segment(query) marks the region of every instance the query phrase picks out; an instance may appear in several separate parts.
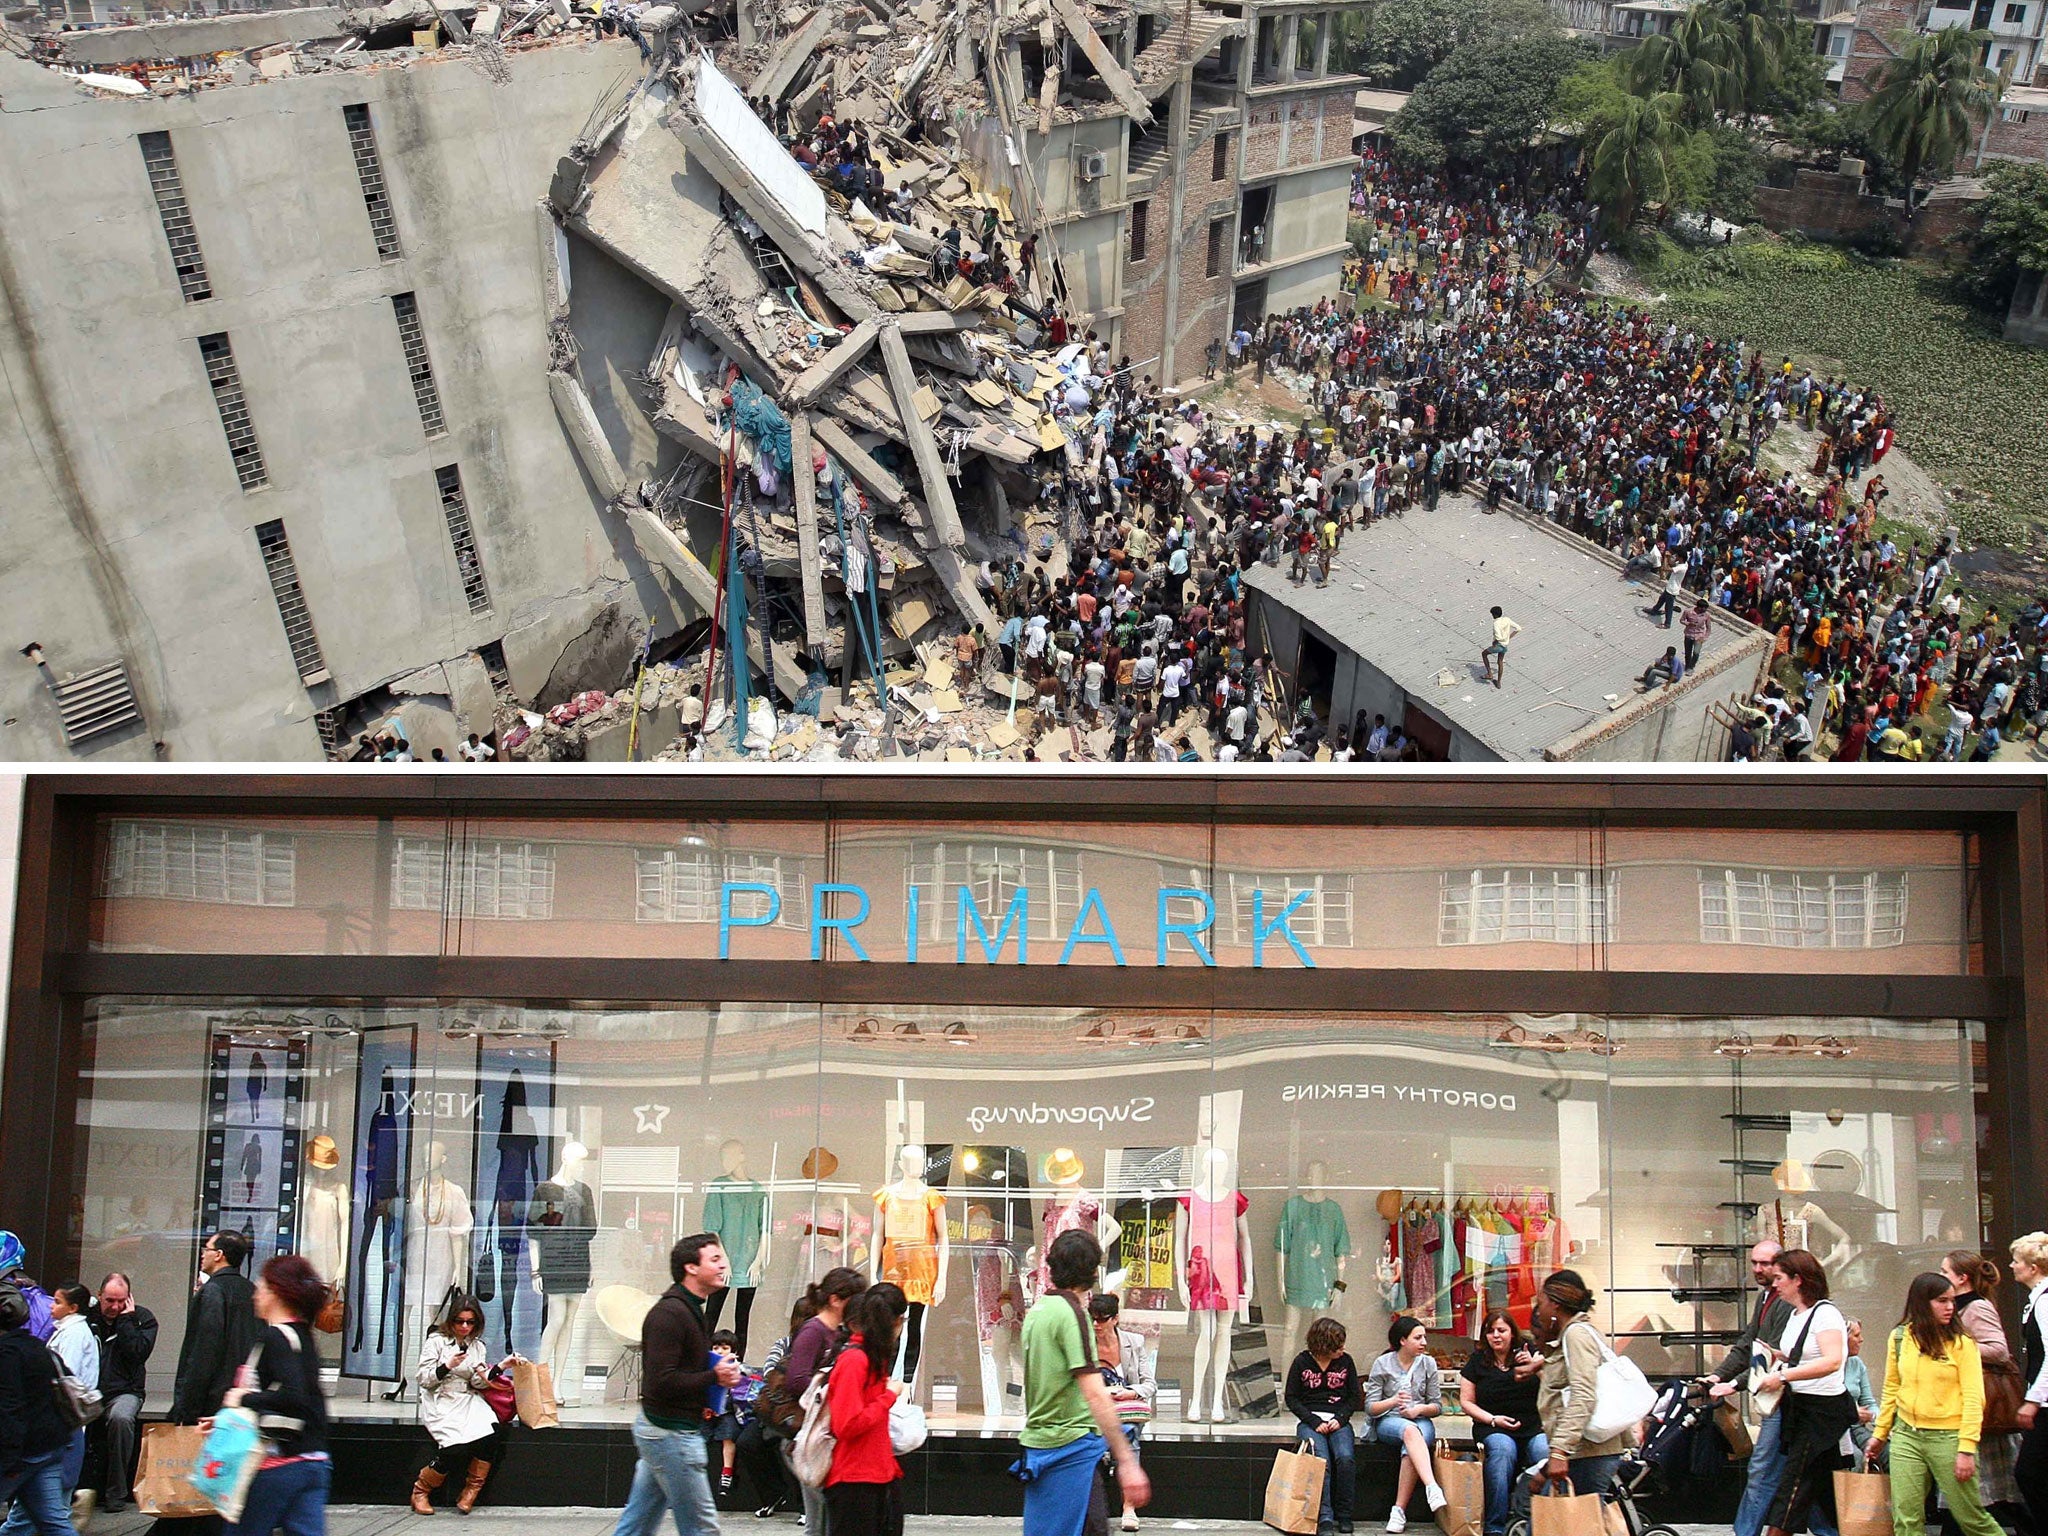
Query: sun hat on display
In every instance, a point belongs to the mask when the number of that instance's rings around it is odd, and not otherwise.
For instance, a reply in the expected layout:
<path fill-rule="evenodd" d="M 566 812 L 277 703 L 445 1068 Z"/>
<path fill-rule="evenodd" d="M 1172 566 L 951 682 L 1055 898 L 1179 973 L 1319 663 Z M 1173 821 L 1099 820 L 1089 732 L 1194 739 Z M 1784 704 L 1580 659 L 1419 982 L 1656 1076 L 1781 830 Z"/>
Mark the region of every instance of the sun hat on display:
<path fill-rule="evenodd" d="M 337 1167 L 340 1159 L 337 1145 L 331 1136 L 321 1133 L 312 1137 L 308 1145 L 306 1157 L 307 1163 L 316 1170 L 327 1171 Z"/>
<path fill-rule="evenodd" d="M 817 1181 L 830 1179 L 839 1167 L 839 1161 L 833 1153 L 821 1147 L 814 1147 L 806 1155 L 801 1166 L 802 1177 L 807 1180 Z"/>
<path fill-rule="evenodd" d="M 1775 1166 L 1772 1175 L 1773 1183 L 1782 1192 L 1796 1194 L 1809 1193 L 1813 1188 L 1813 1182 L 1804 1165 L 1797 1160 L 1788 1159 Z"/>
<path fill-rule="evenodd" d="M 1046 1183 L 1056 1185 L 1068 1185 L 1080 1181 L 1084 1170 L 1082 1162 L 1072 1149 L 1063 1147 L 1055 1149 L 1043 1159 L 1040 1166 L 1041 1178 Z"/>
<path fill-rule="evenodd" d="M 1376 1200 L 1376 1211 L 1382 1220 L 1392 1222 L 1398 1219 L 1403 1199 L 1403 1192 L 1397 1189 L 1388 1189 L 1380 1192 Z"/>

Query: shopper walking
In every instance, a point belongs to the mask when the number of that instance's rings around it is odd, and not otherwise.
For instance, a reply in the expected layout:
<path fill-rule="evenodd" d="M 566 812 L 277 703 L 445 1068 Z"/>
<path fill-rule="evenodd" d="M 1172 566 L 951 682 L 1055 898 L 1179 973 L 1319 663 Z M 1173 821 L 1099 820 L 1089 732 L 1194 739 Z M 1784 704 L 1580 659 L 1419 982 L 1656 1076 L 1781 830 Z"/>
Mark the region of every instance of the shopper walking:
<path fill-rule="evenodd" d="M 800 1401 L 815 1372 L 828 1366 L 843 1340 L 842 1328 L 849 1305 L 867 1289 L 868 1281 L 856 1270 L 842 1266 L 833 1268 L 807 1288 L 792 1317 L 793 1334 L 784 1368 L 784 1387 L 791 1399 Z M 822 1487 L 815 1488 L 800 1482 L 806 1536 L 825 1536 L 829 1526 L 829 1512 Z M 792 1442 L 783 1441 L 778 1450 L 787 1466 Z"/>
<path fill-rule="evenodd" d="M 1076 1536 L 1105 1529 L 1107 1520 L 1102 1481 L 1096 1469 L 1105 1451 L 1113 1458 L 1124 1502 L 1135 1510 L 1149 1502 L 1150 1485 L 1134 1451 L 1121 1433 L 1117 1413 L 1099 1369 L 1083 1299 L 1101 1269 L 1103 1250 L 1091 1233 L 1075 1229 L 1058 1235 L 1047 1249 L 1046 1265 L 1052 1288 L 1027 1313 L 1021 1333 L 1025 1368 L 1025 1425 L 1021 1435 L 1022 1454 L 1013 1469 L 1025 1484 L 1023 1536 Z"/>
<path fill-rule="evenodd" d="M 2010 1247 L 2014 1281 L 2028 1289 L 2021 1316 L 2025 1397 L 2019 1415 L 2024 1435 L 2015 1466 L 2015 1480 L 2028 1511 L 2038 1527 L 2048 1528 L 2048 1412 L 2042 1411 L 2048 1403 L 2048 1232 L 2036 1231 L 2016 1239 Z"/>
<path fill-rule="evenodd" d="M 238 1383 L 225 1394 L 223 1407 L 241 1407 L 254 1415 L 268 1451 L 247 1491 L 240 1518 L 226 1527 L 231 1536 L 323 1536 L 332 1469 L 327 1447 L 327 1414 L 321 1382 L 318 1346 L 311 1324 L 328 1298 L 328 1288 L 304 1257 L 283 1254 L 266 1262 L 253 1289 L 253 1309 L 264 1328 L 250 1362 L 237 1370 Z"/>
<path fill-rule="evenodd" d="M 835 1445 L 824 1489 L 830 1527 L 841 1536 L 902 1536 L 904 1517 L 900 1487 L 901 1471 L 890 1440 L 890 1415 L 899 1395 L 891 1381 L 907 1300 L 900 1287 L 884 1282 L 865 1291 L 848 1306 L 846 1345 L 832 1365 L 825 1394 Z"/>
<path fill-rule="evenodd" d="M 2018 1370 L 1996 1301 L 2001 1276 L 1997 1264 L 1979 1253 L 1958 1249 L 1945 1255 L 1939 1268 L 1953 1283 L 1956 1321 L 1975 1341 L 1987 1377 L 1996 1372 L 2014 1376 Z M 2016 1462 L 2020 1438 L 2018 1432 L 1981 1432 L 1977 1450 L 1977 1492 L 1980 1500 L 1990 1512 L 2021 1502 L 2016 1477 Z"/>
<path fill-rule="evenodd" d="M 1352 1536 L 1356 1481 L 1355 1434 L 1351 1419 L 1364 1406 L 1363 1383 L 1354 1360 L 1345 1350 L 1347 1330 L 1332 1317 L 1315 1319 L 1307 1331 L 1305 1346 L 1292 1363 L 1286 1376 L 1284 1402 L 1297 1419 L 1297 1434 L 1320 1459 L 1328 1463 L 1318 1521 L 1318 1536 Z"/>
<path fill-rule="evenodd" d="M 87 1317 L 92 1297 L 83 1285 L 74 1280 L 57 1285 L 52 1292 L 52 1332 L 47 1344 L 81 1388 L 97 1392 L 100 1387 L 101 1364 L 99 1344 Z M 94 1496 L 87 1490 L 80 1510 L 79 1485 L 86 1454 L 87 1429 L 80 1425 L 73 1430 L 63 1458 L 62 1492 L 80 1524 L 90 1516 Z"/>
<path fill-rule="evenodd" d="M 13 1509 L 6 1523 L 13 1531 L 35 1531 L 38 1536 L 74 1536 L 62 1490 L 62 1460 L 72 1429 L 58 1414 L 55 1397 L 57 1368 L 48 1348 L 31 1330 L 31 1309 L 27 1297 L 17 1287 L 0 1285 L 0 1500 L 12 1500 Z"/>
<path fill-rule="evenodd" d="M 1780 1298 L 1793 1308 L 1769 1370 L 1757 1385 L 1760 1392 L 1784 1392 L 1779 1408 L 1784 1471 L 1768 1517 L 1769 1529 L 1776 1533 L 1802 1532 L 1814 1525 L 1834 1526 L 1833 1473 L 1849 1464 L 1838 1448 L 1844 1435 L 1857 1423 L 1856 1406 L 1844 1383 L 1848 1324 L 1829 1297 L 1829 1284 L 1819 1260 L 1805 1249 L 1789 1249 L 1778 1254 L 1775 1287 Z"/>
<path fill-rule="evenodd" d="M 1388 1329 L 1389 1350 L 1377 1357 L 1370 1369 L 1365 1390 L 1367 1412 L 1371 1414 L 1374 1440 L 1401 1452 L 1396 1499 L 1385 1528 L 1389 1532 L 1402 1532 L 1407 1526 L 1406 1506 L 1420 1483 L 1433 1513 L 1448 1501 L 1436 1479 L 1432 1460 L 1435 1432 L 1432 1420 L 1441 1413 L 1441 1374 L 1433 1358 L 1425 1350 L 1427 1331 L 1419 1318 L 1395 1317 Z"/>
<path fill-rule="evenodd" d="M 18 1236 L 10 1231 L 0 1230 L 0 1285 L 21 1293 L 29 1308 L 29 1320 L 26 1326 L 31 1336 L 41 1341 L 47 1341 L 52 1330 L 51 1315 L 51 1297 L 26 1270 L 28 1259 L 25 1248 Z"/>
<path fill-rule="evenodd" d="M 1533 1338 L 1543 1351 L 1538 1370 L 1538 1411 L 1549 1450 L 1545 1463 L 1530 1479 L 1532 1492 L 1540 1493 L 1552 1483 L 1566 1485 L 1575 1494 L 1607 1493 L 1620 1458 L 1634 1438 L 1631 1430 L 1597 1443 L 1584 1437 L 1597 1398 L 1597 1370 L 1611 1352 L 1606 1340 L 1588 1317 L 1595 1300 L 1577 1271 L 1559 1270 L 1544 1279 L 1532 1313 Z"/>
<path fill-rule="evenodd" d="M 1998 1522 L 1985 1510 L 1977 1494 L 1975 1452 L 1981 1426 L 1983 1399 L 1982 1367 L 1976 1343 L 1956 1320 L 1951 1281 L 1941 1273 L 1923 1273 L 1910 1282 L 1902 1322 L 1889 1336 L 1883 1394 L 1870 1452 L 1874 1459 L 1888 1442 L 1894 1526 L 1901 1532 L 1920 1528 L 1930 1483 L 1944 1495 L 1951 1516 L 1965 1536 L 2004 1536 Z"/>
<path fill-rule="evenodd" d="M 159 1325 L 152 1311 L 135 1303 L 130 1279 L 117 1271 L 106 1276 L 89 1316 L 101 1350 L 101 1381 L 106 1469 L 102 1510 L 113 1514 L 129 1503 L 139 1440 L 139 1416 L 147 1389 L 147 1364 L 158 1339 Z"/>
<path fill-rule="evenodd" d="M 612 1536 L 651 1536 L 665 1507 L 673 1514 L 679 1536 L 705 1536 L 720 1529 L 708 1475 L 707 1446 L 703 1431 L 708 1391 L 714 1383 L 730 1387 L 740 1378 L 740 1363 L 728 1358 L 711 1361 L 704 1311 L 706 1298 L 730 1283 L 730 1263 L 715 1233 L 697 1233 L 679 1240 L 670 1251 L 671 1287 L 654 1303 L 642 1325 L 643 1403 L 632 1428 L 638 1460 L 627 1503 Z"/>
<path fill-rule="evenodd" d="M 1754 1244 L 1748 1256 L 1752 1279 L 1761 1291 L 1751 1308 L 1748 1325 L 1733 1342 L 1720 1366 L 1710 1376 L 1701 1378 L 1713 1399 L 1721 1400 L 1736 1393 L 1752 1368 L 1768 1357 L 1767 1343 L 1779 1340 L 1792 1308 L 1778 1296 L 1774 1283 L 1781 1245 L 1771 1239 Z M 1782 1476 L 1781 1421 L 1775 1412 L 1763 1417 L 1750 1457 L 1744 1491 L 1733 1524 L 1734 1536 L 1759 1536 Z"/>
<path fill-rule="evenodd" d="M 1517 1470 L 1547 1460 L 1549 1446 L 1541 1427 L 1536 1378 L 1523 1370 L 1532 1360 L 1526 1340 L 1508 1312 L 1494 1310 L 1485 1317 L 1478 1347 L 1461 1370 L 1461 1401 L 1485 1455 L 1485 1536 L 1502 1536 L 1518 1500 Z"/>
<path fill-rule="evenodd" d="M 451 1477 L 462 1474 L 465 1480 L 455 1508 L 463 1515 L 473 1511 L 493 1467 L 502 1461 L 506 1428 L 482 1393 L 503 1366 L 493 1366 L 482 1336 L 483 1309 L 472 1295 L 458 1294 L 446 1310 L 445 1318 L 427 1333 L 414 1376 L 420 1390 L 419 1415 L 438 1452 L 418 1473 L 409 1498 L 415 1514 L 433 1515 L 431 1495 Z"/>
<path fill-rule="evenodd" d="M 255 1309 L 255 1288 L 241 1270 L 252 1248 L 248 1236 L 230 1228 L 216 1232 L 204 1242 L 199 1258 L 201 1282 L 190 1304 L 177 1368 L 170 1422 L 189 1426 L 210 1417 L 218 1410 L 238 1371 L 259 1341 L 263 1330 Z"/>

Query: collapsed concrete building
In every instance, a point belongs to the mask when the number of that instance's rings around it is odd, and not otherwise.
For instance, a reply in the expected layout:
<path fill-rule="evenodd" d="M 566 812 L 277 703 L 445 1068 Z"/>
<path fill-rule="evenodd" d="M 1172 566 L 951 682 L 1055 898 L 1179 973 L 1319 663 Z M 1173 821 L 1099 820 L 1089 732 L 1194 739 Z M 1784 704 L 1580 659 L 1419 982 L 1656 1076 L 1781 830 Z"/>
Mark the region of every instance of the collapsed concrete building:
<path fill-rule="evenodd" d="M 723 599 L 747 608 L 748 685 L 784 713 L 774 756 L 1016 753 L 1016 700 L 983 698 L 948 665 L 950 635 L 997 625 L 973 579 L 978 561 L 1056 547 L 1065 530 L 1035 502 L 1034 468 L 1078 444 L 1098 388 L 1079 348 L 1047 346 L 1052 307 L 1155 379 L 1192 378 L 1231 323 L 1335 291 L 1343 256 L 1356 80 L 1330 67 L 1340 5 L 1139 0 L 835 0 L 773 12 L 759 0 L 638 11 L 647 53 L 555 0 L 499 7 L 400 0 L 371 10 L 276 13 L 81 34 L 38 63 L 0 55 L 0 351 L 20 406 L 0 437 L 11 493 L 0 601 L 21 627 L 0 736 L 9 755 L 250 759 L 343 755 L 364 730 L 401 728 L 419 753 L 497 729 L 519 756 L 649 756 L 705 717 L 704 651 Z M 797 165 L 762 116 L 810 126 L 824 110 L 867 127 L 894 196 L 847 200 Z M 1013 297 L 933 269 L 949 221 L 973 250 L 991 216 L 1008 248 L 1035 234 L 1040 275 Z"/>

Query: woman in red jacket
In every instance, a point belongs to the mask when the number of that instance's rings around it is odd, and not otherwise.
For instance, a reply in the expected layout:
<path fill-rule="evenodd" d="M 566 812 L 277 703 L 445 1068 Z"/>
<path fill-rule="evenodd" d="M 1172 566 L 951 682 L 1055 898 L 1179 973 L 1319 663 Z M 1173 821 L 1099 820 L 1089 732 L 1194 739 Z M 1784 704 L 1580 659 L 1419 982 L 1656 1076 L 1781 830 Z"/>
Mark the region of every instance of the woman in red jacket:
<path fill-rule="evenodd" d="M 845 1310 L 850 1338 L 830 1371 L 826 1396 L 836 1446 L 824 1489 L 831 1536 L 902 1536 L 904 1519 L 900 1488 L 901 1470 L 890 1443 L 889 1416 L 898 1395 L 890 1382 L 907 1301 L 899 1287 L 883 1282 L 854 1299 Z"/>

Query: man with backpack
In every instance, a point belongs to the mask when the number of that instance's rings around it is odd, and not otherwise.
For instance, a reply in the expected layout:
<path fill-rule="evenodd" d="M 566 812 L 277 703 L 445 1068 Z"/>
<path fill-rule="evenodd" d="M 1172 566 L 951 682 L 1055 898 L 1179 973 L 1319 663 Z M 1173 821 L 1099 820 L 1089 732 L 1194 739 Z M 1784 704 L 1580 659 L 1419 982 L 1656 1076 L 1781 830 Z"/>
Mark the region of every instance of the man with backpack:
<path fill-rule="evenodd" d="M 1020 1438 L 1024 1451 L 1014 1469 L 1026 1485 L 1022 1536 L 1107 1536 L 1108 1512 L 1098 1466 L 1106 1451 L 1113 1459 L 1125 1505 L 1134 1511 L 1149 1501 L 1150 1484 L 1122 1427 L 1093 1348 L 1094 1331 L 1085 1311 L 1086 1300 L 1102 1265 L 1102 1247 L 1090 1233 L 1078 1230 L 1061 1233 L 1051 1244 L 1046 1259 L 1052 1287 L 1027 1313 L 1022 1330 L 1025 1383 L 1025 1426 Z"/>

